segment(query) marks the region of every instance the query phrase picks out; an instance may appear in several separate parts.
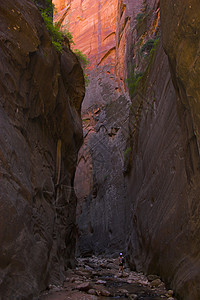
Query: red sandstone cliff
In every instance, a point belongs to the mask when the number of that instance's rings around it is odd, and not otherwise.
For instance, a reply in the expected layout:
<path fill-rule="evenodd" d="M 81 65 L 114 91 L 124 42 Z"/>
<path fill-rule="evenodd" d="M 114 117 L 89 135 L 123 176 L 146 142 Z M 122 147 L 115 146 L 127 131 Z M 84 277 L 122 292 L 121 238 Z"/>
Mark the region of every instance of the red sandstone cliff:
<path fill-rule="evenodd" d="M 87 55 L 92 65 L 96 65 L 100 64 L 104 60 L 103 64 L 109 63 L 111 65 L 115 66 L 115 47 L 116 45 L 115 40 L 116 22 L 117 0 L 111 0 L 113 1 L 105 0 L 107 1 L 87 0 L 83 1 L 79 0 L 69 1 L 57 1 L 55 0 L 54 3 L 56 7 L 56 14 L 54 18 L 55 22 L 62 20 L 62 24 L 63 28 L 68 30 L 72 33 L 75 44 L 74 48 L 77 48 Z"/>

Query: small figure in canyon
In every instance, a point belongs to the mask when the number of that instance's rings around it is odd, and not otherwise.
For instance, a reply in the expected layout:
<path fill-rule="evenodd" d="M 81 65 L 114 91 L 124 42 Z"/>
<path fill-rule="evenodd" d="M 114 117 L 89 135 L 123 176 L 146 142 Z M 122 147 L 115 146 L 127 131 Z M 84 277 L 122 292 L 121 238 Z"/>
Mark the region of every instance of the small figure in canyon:
<path fill-rule="evenodd" d="M 125 260 L 122 253 L 120 253 L 119 260 L 119 273 L 121 270 L 122 274 L 123 276 L 123 272 Z"/>

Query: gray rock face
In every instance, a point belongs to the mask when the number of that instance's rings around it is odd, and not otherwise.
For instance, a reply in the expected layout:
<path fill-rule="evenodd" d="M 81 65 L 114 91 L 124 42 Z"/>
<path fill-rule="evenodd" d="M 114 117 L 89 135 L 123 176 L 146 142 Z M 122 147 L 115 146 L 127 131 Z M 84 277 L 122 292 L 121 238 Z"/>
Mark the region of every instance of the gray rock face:
<path fill-rule="evenodd" d="M 93 106 L 83 114 L 84 144 L 80 151 L 75 180 L 75 186 L 78 198 L 77 221 L 79 232 L 79 237 L 77 247 L 77 254 L 84 255 L 95 253 L 100 253 L 113 254 L 125 248 L 125 234 L 128 223 L 128 215 L 129 210 L 126 201 L 126 185 L 123 174 L 124 166 L 124 153 L 126 149 L 126 140 L 128 136 L 128 121 L 127 116 L 129 109 L 129 102 L 128 97 L 124 94 L 119 97 L 115 91 L 115 86 L 112 79 L 102 70 L 96 79 L 92 79 L 96 83 L 91 85 L 96 87 L 96 91 L 101 91 L 100 95 L 93 90 L 89 90 L 86 94 L 83 107 L 87 106 L 92 96 L 94 100 Z M 89 99 L 87 103 L 87 95 L 89 95 Z"/>
<path fill-rule="evenodd" d="M 76 200 L 73 185 L 77 153 L 82 141 L 82 132 L 80 116 L 80 108 L 82 99 L 84 95 L 84 81 L 81 68 L 75 55 L 67 48 L 59 55 L 51 44 L 51 40 L 40 14 L 33 2 L 20 0 L 13 1 L 9 0 L 0 2 L 0 17 L 1 21 L 0 40 L 0 164 L 0 290 L 0 299 L 30 299 L 50 283 L 57 282 L 63 278 L 63 270 L 74 263 L 75 233 L 75 218 Z"/>
<path fill-rule="evenodd" d="M 127 186 L 124 174 L 128 172 L 130 165 L 130 140 L 128 124 L 130 105 L 129 96 L 124 92 L 125 86 L 131 77 L 140 71 L 139 64 L 145 61 L 141 58 L 139 46 L 144 40 L 143 34 L 149 28 L 150 33 L 145 34 L 145 43 L 152 35 L 155 37 L 159 27 L 159 16 L 158 12 L 153 12 L 159 8 L 158 1 L 148 1 L 148 8 L 144 5 L 144 1 L 119 1 L 116 13 L 117 20 L 115 40 L 116 55 L 115 60 L 115 71 L 110 63 L 103 66 L 100 63 L 89 72 L 90 83 L 86 91 L 86 95 L 83 102 L 83 109 L 82 114 L 84 133 L 84 144 L 79 154 L 78 166 L 75 179 L 75 185 L 78 201 L 77 218 L 77 222 L 79 230 L 79 235 L 77 247 L 77 254 L 83 255 L 103 253 L 110 254 L 114 254 L 125 249 L 126 234 L 130 225 L 130 204 L 127 195 Z M 140 13 L 145 22 L 146 27 L 142 29 L 135 20 Z M 105 16 L 102 14 L 102 23 Z M 138 67 L 133 69 L 134 64 Z"/>

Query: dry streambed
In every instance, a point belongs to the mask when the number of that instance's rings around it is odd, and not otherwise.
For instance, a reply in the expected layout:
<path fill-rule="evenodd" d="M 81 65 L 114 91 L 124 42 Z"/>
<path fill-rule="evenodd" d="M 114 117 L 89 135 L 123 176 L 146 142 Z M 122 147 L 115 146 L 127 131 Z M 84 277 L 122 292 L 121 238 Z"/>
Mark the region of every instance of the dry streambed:
<path fill-rule="evenodd" d="M 130 271 L 127 267 L 124 272 L 123 275 L 118 272 L 118 261 L 115 259 L 103 259 L 96 257 L 92 257 L 90 258 L 86 258 L 78 259 L 78 265 L 76 269 L 66 271 L 66 279 L 63 286 L 58 286 L 50 285 L 48 290 L 43 293 L 38 299 L 41 300 L 91 300 L 123 299 L 146 300 L 162 300 L 160 299 L 176 300 L 173 296 L 173 291 L 166 289 L 164 284 L 157 275 L 150 275 L 146 277 L 141 273 Z"/>

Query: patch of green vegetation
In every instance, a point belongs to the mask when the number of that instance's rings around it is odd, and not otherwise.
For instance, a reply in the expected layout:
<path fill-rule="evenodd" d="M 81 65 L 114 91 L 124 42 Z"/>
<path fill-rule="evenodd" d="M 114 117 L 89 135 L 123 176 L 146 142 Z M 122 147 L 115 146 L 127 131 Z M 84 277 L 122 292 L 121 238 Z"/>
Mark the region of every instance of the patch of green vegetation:
<path fill-rule="evenodd" d="M 45 0 L 45 1 L 47 8 L 45 10 L 49 15 L 53 16 L 53 13 L 55 9 L 55 4 L 51 2 L 53 1 L 51 0 Z"/>
<path fill-rule="evenodd" d="M 66 37 L 67 37 L 67 38 L 69 41 L 69 43 L 75 45 L 75 42 L 73 41 L 73 37 L 71 33 L 66 29 L 62 30 L 61 29 L 62 34 Z"/>
<path fill-rule="evenodd" d="M 148 55 L 153 53 L 154 52 L 155 52 L 157 46 L 159 41 L 159 37 L 155 39 L 150 39 L 145 42 L 147 43 L 144 43 L 140 50 L 140 52 L 143 54 L 144 53 Z"/>
<path fill-rule="evenodd" d="M 89 64 L 89 61 L 86 55 L 84 54 L 83 53 L 83 52 L 77 49 L 74 49 L 73 52 L 75 53 L 79 60 L 84 71 L 84 73 L 85 85 L 88 86 L 89 84 L 89 78 L 86 72 L 88 64 Z"/>
<path fill-rule="evenodd" d="M 141 23 L 144 18 L 145 18 L 146 14 L 143 12 L 137 14 L 136 19 L 137 23 Z"/>
<path fill-rule="evenodd" d="M 45 0 L 45 8 L 46 6 L 45 10 L 44 7 L 42 10 L 42 7 L 38 2 L 37 0 L 32 0 L 38 8 L 40 11 L 45 11 L 49 16 L 53 16 L 53 13 L 55 9 L 55 6 L 53 2 L 52 4 L 52 0 Z"/>
<path fill-rule="evenodd" d="M 84 76 L 85 84 L 86 88 L 89 84 L 90 80 L 89 81 L 89 77 L 84 71 Z"/>
<path fill-rule="evenodd" d="M 77 56 L 84 70 L 85 70 L 87 66 L 89 63 L 89 61 L 86 55 L 84 54 L 83 53 L 83 52 L 77 49 L 74 49 L 73 51 Z"/>
<path fill-rule="evenodd" d="M 125 150 L 124 155 L 125 158 L 129 153 L 130 155 L 131 150 L 131 147 L 129 147 Z"/>
<path fill-rule="evenodd" d="M 140 50 L 141 53 L 148 52 L 149 53 L 153 47 L 154 43 L 154 39 L 150 39 L 148 40 L 147 41 L 147 42 L 143 44 Z"/>
<path fill-rule="evenodd" d="M 90 121 L 91 120 L 87 118 L 83 118 L 82 121 L 86 123 L 89 123 Z"/>
<path fill-rule="evenodd" d="M 51 16 L 49 16 L 46 10 L 45 10 L 41 12 L 41 15 L 45 23 L 46 27 L 48 30 L 51 36 L 52 42 L 58 52 L 61 52 L 62 50 L 62 46 L 64 38 L 63 34 L 60 30 L 59 26 L 55 23 L 56 24 L 53 24 L 53 20 Z"/>
<path fill-rule="evenodd" d="M 70 32 L 66 30 L 62 31 L 60 28 L 60 25 L 57 23 L 54 24 L 53 21 L 53 13 L 55 9 L 55 5 L 52 2 L 52 0 L 45 0 L 46 7 L 44 10 L 37 2 L 37 0 L 33 0 L 33 1 L 36 5 L 40 11 L 41 15 L 48 30 L 51 36 L 52 43 L 55 47 L 58 52 L 62 52 L 62 48 L 64 39 L 65 36 L 68 39 L 70 44 L 74 44 L 73 38 L 71 33 Z"/>
<path fill-rule="evenodd" d="M 154 43 L 152 48 L 150 52 L 150 55 L 153 55 L 158 45 L 160 37 L 158 37 L 158 38 L 154 40 Z"/>
<path fill-rule="evenodd" d="M 141 72 L 136 72 L 135 74 L 134 70 L 131 75 L 127 80 L 128 85 L 129 95 L 132 97 L 134 94 L 136 90 L 139 83 L 143 76 L 143 73 Z"/>
<path fill-rule="evenodd" d="M 52 2 L 52 0 L 46 0 L 46 7 L 48 8 L 43 9 L 37 4 L 37 0 L 33 0 L 33 1 L 38 7 L 45 24 L 51 36 L 52 43 L 55 47 L 58 52 L 62 52 L 63 44 L 65 36 L 68 40 L 70 44 L 74 44 L 75 45 L 72 34 L 66 29 L 62 30 L 59 23 L 53 23 L 53 12 L 55 8 L 55 6 Z M 73 50 L 74 54 L 75 53 L 79 60 L 84 71 L 85 86 L 86 84 L 86 87 L 89 83 L 88 75 L 86 73 L 86 69 L 89 62 L 87 56 L 77 49 Z"/>
<path fill-rule="evenodd" d="M 150 39 L 141 47 L 140 51 L 141 53 L 145 53 L 145 57 L 148 58 L 147 62 L 145 63 L 146 65 L 146 67 L 144 67 L 144 71 L 142 72 L 135 71 L 136 65 L 132 66 L 129 67 L 129 74 L 130 74 L 126 81 L 128 86 L 129 94 L 131 98 L 134 96 L 139 84 L 141 80 L 148 71 L 148 70 L 150 67 L 154 57 L 154 54 L 157 48 L 159 42 L 160 36 L 159 34 L 156 39 Z"/>

